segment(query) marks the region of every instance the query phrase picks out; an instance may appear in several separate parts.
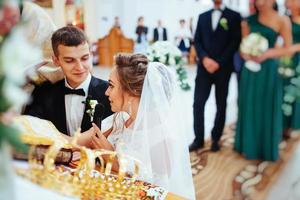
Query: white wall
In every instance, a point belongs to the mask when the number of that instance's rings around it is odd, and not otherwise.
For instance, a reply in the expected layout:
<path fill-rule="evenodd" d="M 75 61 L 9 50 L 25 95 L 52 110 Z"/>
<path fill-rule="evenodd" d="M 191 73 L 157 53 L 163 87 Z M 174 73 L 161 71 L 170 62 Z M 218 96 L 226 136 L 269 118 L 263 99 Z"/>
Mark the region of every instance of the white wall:
<path fill-rule="evenodd" d="M 156 25 L 158 19 L 161 19 L 168 30 L 169 40 L 173 41 L 174 36 L 178 26 L 178 20 L 184 18 L 188 22 L 191 16 L 193 19 L 194 28 L 195 30 L 199 14 L 213 7 L 212 0 L 83 0 L 84 6 L 85 22 L 86 32 L 91 41 L 95 41 L 99 38 L 105 36 L 109 31 L 114 21 L 114 16 L 119 16 L 123 32 L 127 37 L 135 39 L 136 38 L 135 31 L 138 16 L 144 16 L 145 20 L 145 24 L 149 29 L 148 39 L 151 40 L 153 36 L 153 29 Z M 59 27 L 63 26 L 65 22 L 63 5 L 65 0 L 52 0 L 54 5 L 55 9 L 51 11 L 48 9 L 47 11 L 51 16 Z M 244 16 L 248 15 L 248 0 L 222 0 L 229 7 L 240 12 Z M 284 12 L 283 6 L 284 4 L 284 0 L 277 0 L 281 13 Z"/>
<path fill-rule="evenodd" d="M 193 17 L 194 30 L 195 29 L 199 14 L 213 7 L 212 0 L 83 0 L 84 6 L 84 13 L 86 32 L 91 41 L 96 41 L 97 39 L 106 35 L 110 29 L 114 21 L 114 16 L 119 16 L 123 32 L 127 37 L 135 39 L 136 38 L 135 31 L 138 16 L 144 16 L 145 20 L 145 24 L 149 29 L 148 39 L 151 40 L 153 36 L 153 29 L 156 25 L 158 19 L 161 19 L 168 31 L 169 40 L 173 41 L 175 33 L 178 28 L 178 21 L 182 18 L 189 22 L 190 17 Z M 54 5 L 54 10 L 51 12 L 47 10 L 58 26 L 59 27 L 63 26 L 65 22 L 64 15 L 64 9 L 63 5 L 65 0 L 52 0 Z M 225 4 L 235 10 L 240 11 L 243 15 L 247 15 L 248 5 L 248 0 L 223 0 Z"/>
<path fill-rule="evenodd" d="M 137 22 L 137 18 L 140 16 L 144 16 L 145 20 L 145 24 L 149 29 L 148 39 L 152 40 L 153 34 L 153 29 L 156 25 L 158 19 L 162 19 L 165 26 L 167 27 L 169 39 L 173 42 L 174 34 L 178 27 L 178 20 L 182 18 L 186 19 L 188 22 L 190 17 L 193 17 L 193 23 L 195 28 L 199 14 L 213 7 L 211 0 L 136 0 L 87 0 L 90 5 L 92 1 L 93 6 L 89 7 L 96 10 L 94 12 L 90 10 L 89 13 L 95 13 L 95 18 L 93 28 L 94 28 L 92 40 L 94 40 L 107 34 L 112 25 L 115 16 L 119 16 L 121 24 L 121 27 L 125 35 L 130 38 L 136 38 L 135 29 Z M 239 6 L 231 6 L 233 9 L 242 11 L 243 13 L 247 12 L 248 6 L 247 0 L 224 0 L 225 4 L 229 4 L 231 3 Z"/>

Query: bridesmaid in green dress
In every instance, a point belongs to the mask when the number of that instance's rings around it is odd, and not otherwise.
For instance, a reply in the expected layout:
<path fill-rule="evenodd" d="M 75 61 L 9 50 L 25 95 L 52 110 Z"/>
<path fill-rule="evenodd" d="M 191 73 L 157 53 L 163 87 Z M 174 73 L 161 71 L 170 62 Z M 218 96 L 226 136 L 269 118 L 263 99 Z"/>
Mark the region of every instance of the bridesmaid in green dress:
<path fill-rule="evenodd" d="M 274 161 L 278 159 L 278 146 L 281 139 L 282 129 L 282 112 L 281 108 L 282 102 L 282 81 L 277 71 L 278 63 L 276 58 L 285 55 L 291 43 L 291 28 L 290 23 L 287 17 L 280 16 L 273 8 L 274 0 L 256 0 L 255 3 L 257 10 L 257 14 L 249 17 L 247 21 L 242 24 L 243 37 L 252 32 L 258 32 L 267 39 L 269 43 L 269 49 L 259 57 L 254 57 L 243 54 L 242 55 L 245 60 L 253 60 L 261 64 L 261 70 L 257 72 L 252 72 L 243 66 L 239 88 L 239 95 L 238 106 L 239 110 L 238 115 L 237 129 L 234 146 L 235 150 L 243 154 L 248 159 L 270 160 Z M 278 47 L 274 48 L 276 40 L 279 35 L 283 38 L 284 43 L 283 47 Z"/>
<path fill-rule="evenodd" d="M 290 11 L 291 17 L 290 17 L 292 24 L 292 26 L 293 44 L 298 44 L 299 47 L 300 43 L 300 0 L 286 0 L 286 6 L 289 11 Z M 291 116 L 289 117 L 285 117 L 284 115 L 284 128 L 288 129 L 289 128 L 293 129 L 295 130 L 300 129 L 300 102 L 296 101 L 293 106 L 293 112 Z M 295 52 L 293 59 L 294 66 L 295 68 L 298 66 L 299 62 L 300 54 L 298 49 L 298 52 Z M 285 85 L 291 84 L 290 83 L 290 78 L 289 80 L 285 80 L 286 84 Z"/>

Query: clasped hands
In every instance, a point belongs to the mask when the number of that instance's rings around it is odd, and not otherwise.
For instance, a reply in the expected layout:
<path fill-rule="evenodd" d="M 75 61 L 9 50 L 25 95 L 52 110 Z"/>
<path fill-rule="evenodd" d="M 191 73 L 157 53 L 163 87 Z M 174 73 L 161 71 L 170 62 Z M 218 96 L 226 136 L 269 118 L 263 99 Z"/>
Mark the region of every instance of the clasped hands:
<path fill-rule="evenodd" d="M 203 65 L 207 71 L 211 74 L 215 73 L 220 67 L 218 63 L 214 60 L 206 56 L 207 57 L 204 57 L 202 61 Z"/>
<path fill-rule="evenodd" d="M 104 149 L 113 151 L 114 149 L 112 145 L 107 139 L 106 137 L 97 126 L 93 123 L 93 127 L 92 127 L 88 130 L 82 133 L 80 137 L 78 139 L 77 143 L 82 146 L 85 146 L 91 149 Z"/>
<path fill-rule="evenodd" d="M 251 55 L 240 52 L 241 57 L 245 60 L 251 60 L 257 63 L 261 63 L 267 59 L 272 57 L 273 56 L 271 51 L 269 50 L 266 51 L 259 56 L 251 56 Z"/>

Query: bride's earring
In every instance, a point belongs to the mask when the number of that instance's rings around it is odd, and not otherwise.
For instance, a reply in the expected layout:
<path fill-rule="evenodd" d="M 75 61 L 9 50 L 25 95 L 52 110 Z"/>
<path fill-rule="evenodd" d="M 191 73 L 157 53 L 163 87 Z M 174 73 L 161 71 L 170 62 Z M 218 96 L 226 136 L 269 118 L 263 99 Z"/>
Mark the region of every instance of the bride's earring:
<path fill-rule="evenodd" d="M 131 101 L 128 101 L 128 113 L 131 117 L 132 111 Z"/>

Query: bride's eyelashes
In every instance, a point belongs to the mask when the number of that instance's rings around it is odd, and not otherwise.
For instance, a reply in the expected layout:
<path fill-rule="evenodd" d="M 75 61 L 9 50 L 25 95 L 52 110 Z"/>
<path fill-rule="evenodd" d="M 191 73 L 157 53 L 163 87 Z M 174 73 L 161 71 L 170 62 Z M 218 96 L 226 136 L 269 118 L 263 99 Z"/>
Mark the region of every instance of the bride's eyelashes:
<path fill-rule="evenodd" d="M 109 87 L 112 89 L 114 87 L 113 84 L 109 83 Z"/>

